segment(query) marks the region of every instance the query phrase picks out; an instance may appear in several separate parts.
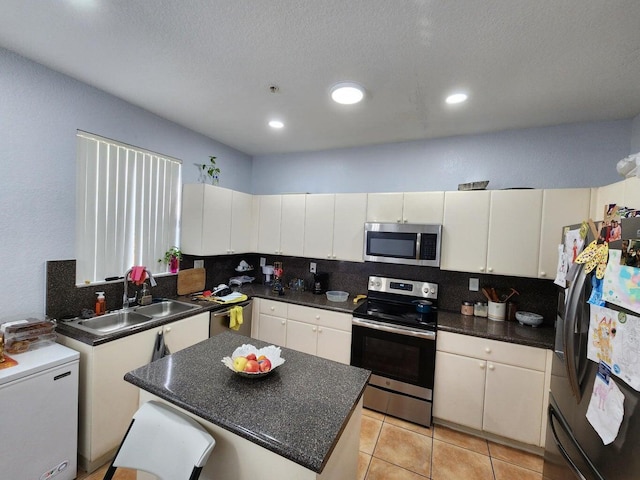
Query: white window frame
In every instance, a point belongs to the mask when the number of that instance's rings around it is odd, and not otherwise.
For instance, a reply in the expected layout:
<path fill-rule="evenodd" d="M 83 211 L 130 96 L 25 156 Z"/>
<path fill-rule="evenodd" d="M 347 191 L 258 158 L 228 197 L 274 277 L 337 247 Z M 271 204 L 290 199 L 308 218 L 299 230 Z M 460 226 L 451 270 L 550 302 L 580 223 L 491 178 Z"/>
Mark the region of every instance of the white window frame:
<path fill-rule="evenodd" d="M 106 278 L 123 276 L 128 269 L 137 265 L 145 266 L 154 274 L 168 272 L 168 267 L 162 260 L 165 252 L 172 246 L 179 246 L 182 178 L 181 173 L 182 162 L 176 159 L 96 135 L 77 130 L 76 203 L 76 285 L 104 282 Z"/>

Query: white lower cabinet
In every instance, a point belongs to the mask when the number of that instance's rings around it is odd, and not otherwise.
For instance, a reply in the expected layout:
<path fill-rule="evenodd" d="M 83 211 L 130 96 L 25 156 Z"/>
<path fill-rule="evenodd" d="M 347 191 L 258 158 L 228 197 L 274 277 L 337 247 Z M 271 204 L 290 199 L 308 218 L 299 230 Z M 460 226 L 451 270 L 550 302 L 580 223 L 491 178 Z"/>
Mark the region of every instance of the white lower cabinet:
<path fill-rule="evenodd" d="M 258 304 L 259 313 L 257 317 L 257 324 L 252 333 L 260 340 L 346 364 L 350 364 L 351 334 L 351 327 L 352 315 L 328 310 L 309 307 L 266 299 L 254 299 L 254 305 Z"/>
<path fill-rule="evenodd" d="M 544 446 L 547 419 L 546 412 L 550 374 L 551 351 L 543 349 L 447 332 L 438 332 L 434 394 L 434 417 L 445 421 L 531 445 Z"/>
<path fill-rule="evenodd" d="M 165 343 L 172 353 L 209 338 L 209 313 L 205 312 L 152 329 L 99 345 L 94 347 L 62 335 L 58 336 L 59 342 L 80 352 L 79 438 L 78 445 L 80 467 L 87 471 L 91 472 L 110 460 L 123 437 L 134 413 L 138 409 L 139 389 L 123 379 L 126 373 L 150 362 L 157 336 L 160 331 L 164 333 Z"/>

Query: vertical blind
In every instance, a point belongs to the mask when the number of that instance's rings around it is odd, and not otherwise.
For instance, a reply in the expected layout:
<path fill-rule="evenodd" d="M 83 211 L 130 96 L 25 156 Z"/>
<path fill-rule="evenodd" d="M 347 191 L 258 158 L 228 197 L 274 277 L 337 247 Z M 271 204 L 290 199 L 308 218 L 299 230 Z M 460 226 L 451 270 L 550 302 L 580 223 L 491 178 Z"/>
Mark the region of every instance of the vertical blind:
<path fill-rule="evenodd" d="M 76 255 L 77 259 L 76 284 L 85 284 L 123 275 L 131 266 L 144 265 L 153 273 L 165 272 L 168 268 L 164 262 L 158 263 L 170 247 L 178 245 L 179 237 L 181 173 L 181 161 L 78 130 L 77 135 Z"/>

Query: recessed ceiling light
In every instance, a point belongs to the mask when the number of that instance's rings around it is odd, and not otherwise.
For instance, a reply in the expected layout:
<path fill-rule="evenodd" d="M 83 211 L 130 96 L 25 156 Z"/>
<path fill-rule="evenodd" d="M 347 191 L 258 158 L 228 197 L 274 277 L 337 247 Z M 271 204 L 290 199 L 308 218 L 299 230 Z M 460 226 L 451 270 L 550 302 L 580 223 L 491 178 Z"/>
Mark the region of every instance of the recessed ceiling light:
<path fill-rule="evenodd" d="M 451 104 L 456 104 L 461 103 L 466 101 L 468 97 L 468 95 L 464 93 L 457 93 L 449 95 L 446 99 L 446 103 Z"/>
<path fill-rule="evenodd" d="M 331 88 L 331 98 L 337 103 L 348 105 L 359 103 L 364 97 L 364 88 L 358 84 L 353 82 L 342 82 L 335 85 Z"/>
<path fill-rule="evenodd" d="M 268 125 L 272 128 L 276 129 L 280 129 L 284 127 L 284 123 L 278 120 L 272 120 L 268 122 Z"/>

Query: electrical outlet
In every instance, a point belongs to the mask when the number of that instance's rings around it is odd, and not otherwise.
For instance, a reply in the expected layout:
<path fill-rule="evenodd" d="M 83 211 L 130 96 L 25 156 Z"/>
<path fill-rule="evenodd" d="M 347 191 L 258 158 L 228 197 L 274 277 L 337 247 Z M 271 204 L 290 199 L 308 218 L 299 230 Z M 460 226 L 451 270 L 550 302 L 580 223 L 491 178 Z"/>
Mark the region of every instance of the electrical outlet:
<path fill-rule="evenodd" d="M 479 279 L 477 278 L 469 278 L 469 290 L 472 291 L 479 291 Z"/>
<path fill-rule="evenodd" d="M 202 259 L 198 259 L 200 260 L 194 260 L 194 268 L 204 268 L 204 260 Z"/>
<path fill-rule="evenodd" d="M 260 257 L 260 267 L 262 267 L 266 266 L 266 258 L 264 257 Z"/>
<path fill-rule="evenodd" d="M 317 266 L 315 262 L 310 262 L 310 273 L 316 273 L 317 269 Z"/>

